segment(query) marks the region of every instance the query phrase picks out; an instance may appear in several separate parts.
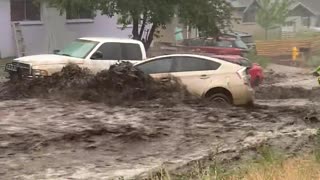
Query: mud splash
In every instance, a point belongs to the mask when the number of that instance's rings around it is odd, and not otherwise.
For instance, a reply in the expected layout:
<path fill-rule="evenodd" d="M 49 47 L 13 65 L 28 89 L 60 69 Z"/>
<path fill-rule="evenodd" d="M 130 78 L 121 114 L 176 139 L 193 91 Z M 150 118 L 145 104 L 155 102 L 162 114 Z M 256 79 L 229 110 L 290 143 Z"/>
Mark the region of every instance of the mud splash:
<path fill-rule="evenodd" d="M 287 77 L 287 75 L 283 73 L 284 74 L 274 72 L 273 70 L 269 70 L 267 73 L 266 71 L 264 76 L 265 76 L 263 83 L 264 84 L 272 84 L 280 82 L 286 79 Z"/>
<path fill-rule="evenodd" d="M 150 76 L 145 74 L 141 71 L 134 68 L 132 64 L 128 62 L 123 62 L 111 66 L 109 70 L 102 71 L 95 75 L 92 75 L 88 69 L 83 69 L 74 64 L 70 64 L 63 68 L 61 72 L 53 74 L 51 77 L 28 80 L 24 80 L 16 82 L 8 82 L 3 85 L 0 91 L 0 99 L 42 98 L 51 98 L 63 100 L 86 100 L 94 102 L 104 102 L 110 104 L 127 104 L 134 101 L 153 100 L 160 100 L 167 103 L 174 102 L 181 102 L 188 99 L 194 99 L 181 84 L 177 79 L 172 77 L 170 82 L 163 83 L 156 81 Z"/>
<path fill-rule="evenodd" d="M 307 89 L 300 87 L 289 87 L 275 86 L 271 85 L 273 86 L 262 86 L 257 88 L 256 91 L 255 95 L 257 99 L 301 99 L 318 100 L 320 97 L 320 88 Z"/>
<path fill-rule="evenodd" d="M 182 166 L 192 161 L 196 161 L 210 154 L 215 147 L 219 146 L 219 157 L 231 157 L 230 153 L 236 155 L 238 159 L 245 159 L 247 150 L 268 142 L 281 146 L 291 152 L 301 150 L 301 145 L 305 148 L 305 143 L 310 144 L 308 138 L 314 134 L 314 127 L 320 123 L 314 121 L 319 115 L 310 114 L 310 118 L 306 121 L 305 116 L 308 109 L 286 108 L 281 109 L 277 108 L 262 107 L 251 110 L 239 108 L 224 109 L 195 105 L 183 105 L 172 107 L 164 107 L 147 104 L 137 104 L 134 108 L 109 106 L 97 103 L 83 102 L 71 102 L 67 103 L 59 101 L 32 99 L 27 100 L 7 101 L 0 102 L 0 112 L 2 119 L 0 123 L 0 144 L 2 175 L 5 179 L 94 179 L 117 179 L 122 176 L 130 180 L 134 176 L 149 172 L 163 165 L 170 168 Z"/>

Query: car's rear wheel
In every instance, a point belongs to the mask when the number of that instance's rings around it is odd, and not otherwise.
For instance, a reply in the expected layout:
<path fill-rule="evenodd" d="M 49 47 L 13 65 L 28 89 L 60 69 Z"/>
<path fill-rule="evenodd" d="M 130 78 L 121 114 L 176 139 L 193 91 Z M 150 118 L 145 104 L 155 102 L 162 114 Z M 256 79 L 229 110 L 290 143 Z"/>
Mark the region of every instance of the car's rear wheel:
<path fill-rule="evenodd" d="M 226 95 L 222 93 L 218 93 L 211 95 L 209 98 L 210 101 L 215 103 L 219 105 L 229 105 L 233 104 L 230 102 L 232 102 L 230 98 Z"/>

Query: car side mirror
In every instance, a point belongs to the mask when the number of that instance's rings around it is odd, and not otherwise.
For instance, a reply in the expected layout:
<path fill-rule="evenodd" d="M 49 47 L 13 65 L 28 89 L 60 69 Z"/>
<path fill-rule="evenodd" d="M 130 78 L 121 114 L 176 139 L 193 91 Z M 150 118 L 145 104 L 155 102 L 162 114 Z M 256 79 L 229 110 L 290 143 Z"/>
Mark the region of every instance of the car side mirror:
<path fill-rule="evenodd" d="M 60 51 L 61 50 L 53 50 L 53 54 L 58 54 Z"/>
<path fill-rule="evenodd" d="M 103 59 L 103 53 L 99 51 L 96 51 L 91 57 L 91 59 L 95 60 L 99 59 Z"/>

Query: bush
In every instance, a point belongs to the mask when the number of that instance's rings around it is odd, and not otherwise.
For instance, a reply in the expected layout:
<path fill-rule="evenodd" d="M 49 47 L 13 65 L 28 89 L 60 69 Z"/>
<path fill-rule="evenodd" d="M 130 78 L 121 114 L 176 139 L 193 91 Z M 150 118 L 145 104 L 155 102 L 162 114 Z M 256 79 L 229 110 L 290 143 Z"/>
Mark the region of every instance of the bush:
<path fill-rule="evenodd" d="M 317 56 L 313 56 L 307 61 L 307 65 L 310 67 L 314 67 L 313 68 L 320 66 L 320 57 L 318 54 Z"/>
<path fill-rule="evenodd" d="M 255 51 L 251 51 L 246 55 L 246 59 L 247 57 L 251 62 L 256 63 L 263 67 L 264 68 L 265 68 L 270 64 L 270 60 L 269 58 L 257 55 L 256 55 Z"/>

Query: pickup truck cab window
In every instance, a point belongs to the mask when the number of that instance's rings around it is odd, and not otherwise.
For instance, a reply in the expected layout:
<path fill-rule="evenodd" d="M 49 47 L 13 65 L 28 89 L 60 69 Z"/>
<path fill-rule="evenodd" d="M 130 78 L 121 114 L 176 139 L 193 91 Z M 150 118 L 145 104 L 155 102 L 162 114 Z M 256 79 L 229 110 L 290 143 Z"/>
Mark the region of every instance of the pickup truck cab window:
<path fill-rule="evenodd" d="M 82 40 L 79 39 L 74 41 L 64 48 L 64 49 L 57 53 L 59 55 L 68 56 L 78 58 L 85 58 L 97 45 L 99 43 L 94 41 Z"/>
<path fill-rule="evenodd" d="M 139 44 L 127 43 L 123 43 L 122 45 L 121 43 L 122 55 L 122 60 L 142 60 L 142 55 L 141 48 Z"/>

